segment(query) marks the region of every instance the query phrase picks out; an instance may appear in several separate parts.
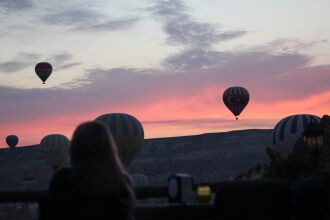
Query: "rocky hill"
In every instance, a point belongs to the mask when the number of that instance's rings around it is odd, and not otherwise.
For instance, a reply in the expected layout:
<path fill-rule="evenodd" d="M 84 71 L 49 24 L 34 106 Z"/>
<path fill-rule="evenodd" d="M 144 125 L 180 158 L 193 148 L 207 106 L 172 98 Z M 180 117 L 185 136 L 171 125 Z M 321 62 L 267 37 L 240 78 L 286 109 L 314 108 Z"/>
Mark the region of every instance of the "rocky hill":
<path fill-rule="evenodd" d="M 243 130 L 239 131 L 235 131 L 219 133 L 214 133 L 180 137 L 150 139 L 145 141 L 144 147 L 132 165 L 129 169 L 130 173 L 142 173 L 149 177 L 151 183 L 162 184 L 167 182 L 167 177 L 172 174 L 178 172 L 186 172 L 194 175 L 196 181 L 216 181 L 232 179 L 247 169 L 258 163 L 268 162 L 265 149 L 271 145 L 272 130 Z"/>
<path fill-rule="evenodd" d="M 178 137 L 166 138 L 146 139 L 144 146 L 136 159 L 128 169 L 131 174 L 140 173 L 144 174 L 148 177 L 151 184 L 166 184 L 168 176 L 174 173 L 181 172 L 185 172 L 193 174 L 196 181 L 218 181 L 231 179 L 252 166 L 258 163 L 267 162 L 267 158 L 264 150 L 271 145 L 271 140 L 272 130 L 254 130 L 246 130 Z M 13 149 L 0 149 L 0 191 L 39 189 L 40 190 L 48 188 L 49 181 L 52 175 L 52 170 L 48 163 L 42 157 L 37 145 L 32 146 L 20 147 Z"/>

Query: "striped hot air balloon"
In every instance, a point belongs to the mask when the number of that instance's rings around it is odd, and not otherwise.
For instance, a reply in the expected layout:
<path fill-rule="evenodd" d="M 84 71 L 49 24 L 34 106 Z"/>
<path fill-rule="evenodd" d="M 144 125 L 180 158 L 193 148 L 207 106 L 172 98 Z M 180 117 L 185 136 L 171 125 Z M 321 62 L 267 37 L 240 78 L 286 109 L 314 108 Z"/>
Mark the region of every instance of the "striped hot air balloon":
<path fill-rule="evenodd" d="M 51 64 L 50 64 L 46 62 L 40 62 L 42 63 L 38 63 L 35 67 L 35 71 L 37 75 L 43 82 L 44 85 L 45 83 L 45 82 L 51 74 L 52 72 L 52 68 Z"/>
<path fill-rule="evenodd" d="M 273 148 L 275 152 L 279 152 L 281 156 L 285 158 L 291 153 L 296 142 L 301 136 L 304 131 L 309 124 L 314 123 L 320 123 L 320 117 L 314 115 L 304 114 L 298 114 L 296 115 L 292 115 L 284 118 L 277 123 L 273 131 Z"/>
<path fill-rule="evenodd" d="M 235 87 L 231 87 L 225 90 L 223 94 L 223 101 L 224 103 L 227 107 L 234 115 L 236 118 L 237 120 L 240 114 L 244 109 L 247 105 L 249 101 L 249 93 L 245 88 L 236 86 Z"/>
<path fill-rule="evenodd" d="M 97 121 L 102 122 L 106 124 L 113 136 L 117 145 L 118 149 L 119 156 L 123 164 L 127 167 L 131 164 L 141 149 L 143 145 L 144 139 L 144 131 L 142 126 L 140 122 L 134 117 L 128 114 L 120 113 L 112 113 L 110 114 L 105 114 L 98 117 L 94 120 Z"/>
<path fill-rule="evenodd" d="M 63 135 L 59 134 L 49 134 L 42 139 L 40 145 L 40 149 L 43 156 L 51 165 L 54 169 L 57 169 L 61 164 L 67 156 L 70 143 L 69 139 Z"/>
<path fill-rule="evenodd" d="M 8 135 L 6 138 L 6 143 L 7 143 L 9 147 L 13 149 L 17 145 L 19 140 L 17 136 L 15 135 Z"/>

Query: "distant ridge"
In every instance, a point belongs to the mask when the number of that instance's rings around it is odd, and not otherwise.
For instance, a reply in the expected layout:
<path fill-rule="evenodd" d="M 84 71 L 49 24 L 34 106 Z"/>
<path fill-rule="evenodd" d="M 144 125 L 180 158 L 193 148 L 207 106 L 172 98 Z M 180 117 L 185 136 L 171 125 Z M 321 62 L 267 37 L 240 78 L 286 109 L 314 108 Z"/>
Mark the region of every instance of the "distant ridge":
<path fill-rule="evenodd" d="M 142 173 L 150 177 L 151 182 L 157 184 L 162 184 L 167 182 L 167 177 L 176 172 L 188 172 L 195 176 L 196 181 L 215 181 L 231 179 L 247 169 L 258 163 L 268 162 L 266 154 L 266 148 L 271 146 L 272 129 L 249 129 L 247 130 L 239 130 L 216 133 L 208 133 L 188 136 L 184 136 L 165 138 L 155 138 L 146 140 L 143 148 L 138 157 L 129 169 L 130 173 Z"/>
<path fill-rule="evenodd" d="M 214 132 L 197 134 L 189 135 L 176 136 L 168 137 L 160 137 L 144 139 L 147 141 L 153 140 L 170 139 L 182 138 L 191 137 L 201 136 L 210 135 L 217 135 L 225 133 L 233 133 L 248 132 L 252 131 L 253 132 L 260 132 L 264 131 L 266 132 L 273 131 L 273 129 L 243 129 L 239 130 L 235 130 L 219 132 Z M 37 147 L 40 145 L 38 144 L 33 144 L 35 145 L 19 146 L 17 147 L 19 148 L 33 147 Z M 0 147 L 0 151 L 4 149 L 9 149 L 9 147 L 7 146 L 3 147 Z"/>
<path fill-rule="evenodd" d="M 166 184 L 168 175 L 178 172 L 187 172 L 193 174 L 196 181 L 215 181 L 231 179 L 255 164 L 268 161 L 264 150 L 271 145 L 272 129 L 249 129 L 247 130 L 237 130 L 225 132 L 200 134 L 196 135 L 172 137 L 153 138 L 145 140 L 144 146 L 136 159 L 128 169 L 129 173 L 142 173 L 147 176 L 152 184 Z M 0 190 L 3 191 L 33 188 L 38 189 L 47 189 L 53 171 L 47 162 L 42 157 L 37 145 L 24 146 L 13 149 L 6 148 L 0 149 Z M 36 179 L 36 183 L 33 187 L 24 185 L 24 179 L 32 179 Z"/>
<path fill-rule="evenodd" d="M 274 130 L 272 129 L 243 129 L 239 130 L 234 130 L 219 132 L 215 132 L 205 133 L 189 135 L 176 136 L 168 137 L 163 137 L 149 138 L 145 140 L 151 140 L 168 139 L 182 138 L 189 137 L 203 136 L 208 135 L 218 135 L 226 133 L 233 133 L 250 132 L 271 132 Z"/>

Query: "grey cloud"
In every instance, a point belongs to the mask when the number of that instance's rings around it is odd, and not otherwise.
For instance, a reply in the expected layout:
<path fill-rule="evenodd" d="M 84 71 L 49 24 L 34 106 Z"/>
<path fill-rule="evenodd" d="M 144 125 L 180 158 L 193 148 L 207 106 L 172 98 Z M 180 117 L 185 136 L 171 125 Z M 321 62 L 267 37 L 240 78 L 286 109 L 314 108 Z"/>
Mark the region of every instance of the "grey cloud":
<path fill-rule="evenodd" d="M 23 59 L 32 60 L 32 61 L 40 58 L 40 55 L 39 54 L 24 52 L 20 53 L 16 56 L 19 58 Z"/>
<path fill-rule="evenodd" d="M 0 0 L 0 8 L 4 9 L 4 10 L 9 12 L 13 11 L 17 11 L 29 9 L 33 7 L 33 4 L 31 0 Z"/>
<path fill-rule="evenodd" d="M 191 70 L 195 70 L 199 71 L 202 69 L 207 69 L 216 66 L 218 66 L 226 61 L 227 61 L 230 56 L 230 53 L 223 53 L 215 51 L 209 51 L 201 49 L 195 48 L 193 49 L 189 49 L 182 51 L 179 53 L 168 57 L 163 61 L 163 65 L 171 69 L 180 70 L 178 71 Z"/>
<path fill-rule="evenodd" d="M 4 73 L 13 73 L 24 69 L 28 67 L 36 65 L 36 63 L 41 62 L 41 57 L 39 54 L 31 53 L 20 53 L 15 56 L 15 57 L 8 61 L 2 62 L 0 62 L 0 70 Z M 73 59 L 73 55 L 67 52 L 60 52 L 46 59 L 45 60 L 45 61 L 50 62 L 53 66 L 54 69 L 61 70 L 70 68 L 76 66 L 81 65 L 81 63 L 79 62 L 74 62 Z"/>
<path fill-rule="evenodd" d="M 67 52 L 60 52 L 62 53 L 58 53 L 49 58 L 49 60 L 51 60 L 53 62 L 58 63 L 62 63 L 67 62 L 67 61 L 72 59 L 73 57 L 73 55 Z"/>
<path fill-rule="evenodd" d="M 227 53 L 206 53 L 206 56 L 212 57 L 210 64 L 199 60 L 197 66 L 194 62 L 186 61 L 186 68 L 179 71 L 166 69 L 165 70 L 151 69 L 130 69 L 120 68 L 107 70 L 105 69 L 92 69 L 88 71 L 87 79 L 82 80 L 88 84 L 83 86 L 91 91 L 111 88 L 113 94 L 119 93 L 129 99 L 135 95 L 141 94 L 146 100 L 149 97 L 155 98 L 154 90 L 164 98 L 179 94 L 188 95 L 193 91 L 197 93 L 211 85 L 217 86 L 221 85 L 225 86 L 237 83 L 250 85 L 252 89 L 270 90 L 272 93 L 276 90 L 281 90 L 285 96 L 270 96 L 273 100 L 303 97 L 328 89 L 327 84 L 330 84 L 330 75 L 326 73 L 330 67 L 326 66 L 308 67 L 309 58 L 301 54 L 280 54 L 276 55 L 263 51 L 243 51 L 245 52 Z M 270 99 L 260 92 L 260 99 Z M 197 67 L 209 66 L 209 68 L 197 68 Z M 192 75 L 191 70 L 196 70 Z M 319 85 L 318 89 L 313 85 Z"/>
<path fill-rule="evenodd" d="M 1 71 L 6 73 L 10 73 L 22 70 L 23 69 L 24 69 L 30 65 L 30 63 L 24 62 L 13 61 L 9 61 L 9 62 L 0 63 L 0 69 Z"/>
<path fill-rule="evenodd" d="M 90 10 L 72 10 L 68 11 L 63 11 L 59 13 L 52 14 L 46 15 L 42 18 L 47 24 L 56 25 L 63 25 L 68 26 L 71 30 L 80 31 L 112 31 L 124 29 L 128 28 L 135 24 L 139 19 L 135 17 L 133 18 L 126 18 L 116 19 L 110 20 L 106 15 Z"/>
<path fill-rule="evenodd" d="M 182 1 L 178 0 L 173 1 L 167 0 L 160 0 L 152 7 L 148 8 L 151 12 L 159 18 L 163 23 L 165 32 L 168 34 L 167 42 L 170 44 L 175 44 L 188 46 L 193 47 L 208 47 L 215 43 L 243 36 L 247 32 L 243 31 L 222 31 L 218 30 L 218 26 L 213 24 L 199 22 L 194 19 L 186 13 L 187 8 Z"/>
<path fill-rule="evenodd" d="M 178 44 L 187 45 L 195 47 L 206 47 L 210 46 L 215 43 L 222 41 L 239 37 L 245 34 L 245 31 L 235 31 L 223 32 L 217 31 L 215 27 L 209 24 L 205 23 L 200 23 L 190 20 L 181 20 L 179 17 L 178 20 L 169 22 L 165 24 L 165 31 L 169 36 L 167 40 L 169 44 Z"/>
<path fill-rule="evenodd" d="M 188 62 L 183 58 L 184 68 L 159 70 L 148 70 L 144 69 L 140 70 L 118 69 L 107 70 L 101 69 L 94 69 L 89 71 L 89 75 L 85 81 L 88 85 L 84 85 L 85 89 L 98 90 L 103 88 L 112 88 L 109 97 L 118 100 L 113 94 L 121 94 L 119 100 L 133 102 L 140 106 L 141 102 L 146 104 L 156 100 L 160 97 L 163 99 L 174 97 L 188 97 L 200 94 L 208 87 L 218 87 L 219 90 L 234 85 L 239 85 L 246 86 L 251 93 L 251 97 L 262 103 L 267 103 L 271 101 L 279 101 L 297 99 L 301 99 L 327 91 L 330 83 L 330 75 L 326 73 L 330 70 L 330 66 L 320 66 L 310 67 L 308 66 L 310 58 L 301 54 L 271 54 L 266 51 L 257 51 L 250 50 L 242 52 L 222 53 L 213 53 L 205 52 L 200 55 L 196 55 L 197 58 L 202 57 L 197 63 L 188 58 Z M 178 65 L 183 66 L 179 61 Z M 89 79 L 92 83 L 88 83 Z"/>
<path fill-rule="evenodd" d="M 228 80 L 233 79 L 238 82 L 244 82 L 253 80 L 255 82 L 264 81 L 268 79 L 273 80 L 280 76 L 284 74 L 288 74 L 289 71 L 293 71 L 301 68 L 305 68 L 309 64 L 310 58 L 304 55 L 300 54 L 280 53 L 282 54 L 272 54 L 266 51 L 246 51 L 242 52 L 231 53 L 231 58 L 226 60 L 225 64 L 218 67 L 218 70 L 221 70 L 223 78 L 228 79 Z"/>
<path fill-rule="evenodd" d="M 183 16 L 183 13 L 187 10 L 187 6 L 180 0 L 158 0 L 156 4 L 153 6 L 148 8 L 148 10 L 153 12 L 156 15 L 163 17 L 168 17 L 179 16 Z"/>
<path fill-rule="evenodd" d="M 51 62 L 52 64 L 54 69 L 58 70 L 62 70 L 70 68 L 76 66 L 81 65 L 81 63 L 79 62 L 72 62 L 73 56 L 73 55 L 65 51 L 63 52 L 62 52 L 55 54 L 49 58 L 47 60 Z"/>
<path fill-rule="evenodd" d="M 0 62 L 0 71 L 4 72 L 5 73 L 11 73 L 19 71 L 24 69 L 32 65 L 34 65 L 34 63 L 39 57 L 39 55 L 38 54 L 30 53 L 21 53 L 17 55 L 17 56 L 10 60 L 5 62 Z"/>
<path fill-rule="evenodd" d="M 274 54 L 268 51 L 267 46 L 263 48 L 253 48 L 248 50 L 236 52 L 221 52 L 197 48 L 187 49 L 166 58 L 162 64 L 167 68 L 178 71 L 203 71 L 203 72 L 215 70 L 222 72 L 222 77 L 228 79 L 233 78 L 236 80 L 247 80 L 252 77 L 257 76 L 256 79 L 261 76 L 268 77 L 278 76 L 278 74 L 284 71 L 304 67 L 308 65 L 311 59 L 311 58 L 305 55 L 297 53 L 284 53 Z M 242 66 L 246 69 L 250 70 L 250 74 L 241 74 Z"/>
<path fill-rule="evenodd" d="M 60 25 L 76 26 L 85 25 L 91 25 L 104 17 L 103 15 L 90 10 L 72 10 L 68 11 L 63 11 L 58 13 L 45 15 L 43 18 L 45 22 L 49 24 Z"/>
<path fill-rule="evenodd" d="M 72 68 L 72 67 L 81 65 L 83 63 L 77 62 L 71 62 L 73 63 L 68 63 L 64 64 L 58 68 L 56 69 L 61 70 Z"/>
<path fill-rule="evenodd" d="M 80 26 L 73 28 L 76 30 L 80 30 L 99 31 L 107 31 L 112 30 L 112 31 L 116 30 L 120 30 L 128 28 L 135 24 L 139 19 L 137 18 L 127 18 L 125 19 L 108 21 L 101 23 L 96 23 L 98 24 Z"/>

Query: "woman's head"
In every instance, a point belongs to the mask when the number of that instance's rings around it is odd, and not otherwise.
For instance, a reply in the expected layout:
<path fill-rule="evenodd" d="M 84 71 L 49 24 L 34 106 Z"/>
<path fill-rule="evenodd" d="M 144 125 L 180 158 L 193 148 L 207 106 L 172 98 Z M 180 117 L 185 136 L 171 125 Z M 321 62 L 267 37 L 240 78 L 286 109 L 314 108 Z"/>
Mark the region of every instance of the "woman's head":
<path fill-rule="evenodd" d="M 78 126 L 73 135 L 70 148 L 71 162 L 72 164 L 79 163 L 82 161 L 96 159 L 96 160 L 109 159 L 110 156 L 112 160 L 117 160 L 118 155 L 117 154 L 117 148 L 111 134 L 105 125 L 99 122 L 87 122 Z"/>
<path fill-rule="evenodd" d="M 78 184 L 83 191 L 92 192 L 109 192 L 117 194 L 123 191 L 129 199 L 134 197 L 129 186 L 129 180 L 117 153 L 117 148 L 111 134 L 105 125 L 100 122 L 87 122 L 78 126 L 73 135 L 70 148 L 72 171 L 78 181 Z"/>

